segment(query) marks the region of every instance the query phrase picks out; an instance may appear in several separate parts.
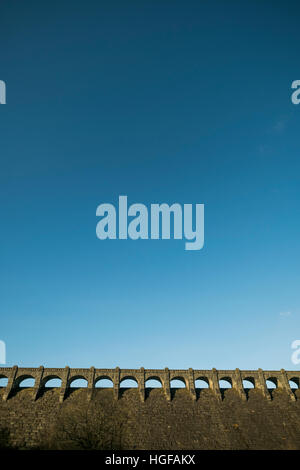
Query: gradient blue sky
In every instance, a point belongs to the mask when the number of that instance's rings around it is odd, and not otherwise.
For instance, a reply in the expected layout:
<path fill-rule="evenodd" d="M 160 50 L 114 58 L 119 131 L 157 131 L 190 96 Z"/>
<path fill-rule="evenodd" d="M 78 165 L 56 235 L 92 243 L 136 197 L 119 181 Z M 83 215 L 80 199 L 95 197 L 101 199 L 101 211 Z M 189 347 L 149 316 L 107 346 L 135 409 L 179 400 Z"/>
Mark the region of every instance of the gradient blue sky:
<path fill-rule="evenodd" d="M 291 341 L 300 338 L 300 261 L 299 257 L 300 147 L 300 107 L 291 103 L 291 82 L 300 78 L 299 2 L 247 1 L 61 1 L 14 0 L 0 3 L 1 77 L 7 83 L 7 104 L 0 106 L 1 163 L 0 300 L 1 323 L 0 338 L 7 343 L 7 365 L 45 366 L 149 368 L 242 368 L 297 369 L 291 361 Z M 185 251 L 183 240 L 100 241 L 96 236 L 96 207 L 103 202 L 117 203 L 119 194 L 128 194 L 129 203 L 205 203 L 205 247 L 199 251 Z"/>

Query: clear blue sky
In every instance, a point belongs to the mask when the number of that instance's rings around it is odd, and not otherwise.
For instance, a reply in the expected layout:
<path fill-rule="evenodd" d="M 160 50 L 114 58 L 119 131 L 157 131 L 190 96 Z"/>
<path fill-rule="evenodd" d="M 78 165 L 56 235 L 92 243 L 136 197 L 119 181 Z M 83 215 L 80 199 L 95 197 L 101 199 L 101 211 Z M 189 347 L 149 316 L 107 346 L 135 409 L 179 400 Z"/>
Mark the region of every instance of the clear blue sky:
<path fill-rule="evenodd" d="M 0 3 L 1 77 L 7 84 L 7 105 L 0 105 L 0 187 L 1 209 L 0 251 L 0 339 L 7 343 L 7 365 L 71 367 L 220 368 L 242 368 L 297 369 L 290 361 L 292 341 L 300 338 L 300 261 L 299 257 L 300 149 L 300 107 L 291 103 L 291 82 L 300 78 L 299 1 L 134 1 L 17 1 Z M 96 207 L 103 202 L 116 203 L 119 195 L 126 194 L 130 203 L 205 203 L 205 247 L 199 251 L 185 251 L 183 240 L 100 240 L 96 238 Z"/>

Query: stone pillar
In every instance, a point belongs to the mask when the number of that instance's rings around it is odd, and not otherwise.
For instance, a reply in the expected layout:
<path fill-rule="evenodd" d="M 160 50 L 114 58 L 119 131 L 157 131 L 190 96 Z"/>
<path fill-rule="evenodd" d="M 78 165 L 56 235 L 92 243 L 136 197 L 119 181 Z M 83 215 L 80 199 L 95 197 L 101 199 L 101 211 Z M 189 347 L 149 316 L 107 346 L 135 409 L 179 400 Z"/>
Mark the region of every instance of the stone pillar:
<path fill-rule="evenodd" d="M 66 366 L 64 371 L 62 381 L 60 393 L 59 400 L 60 404 L 61 403 L 63 402 L 68 388 L 68 384 L 70 372 L 70 368 L 67 366 Z"/>
<path fill-rule="evenodd" d="M 296 401 L 296 398 L 290 387 L 286 372 L 284 369 L 281 369 L 281 375 L 279 380 L 280 382 L 280 388 L 281 388 L 286 392 L 287 392 L 290 397 L 292 401 Z"/>
<path fill-rule="evenodd" d="M 245 401 L 247 400 L 246 394 L 244 390 L 243 383 L 241 375 L 240 369 L 236 368 L 234 374 L 233 387 L 239 394 L 242 400 Z"/>
<path fill-rule="evenodd" d="M 33 400 L 35 401 L 38 397 L 41 387 L 42 380 L 44 371 L 44 367 L 42 366 L 40 366 L 36 375 L 35 380 L 35 385 L 33 391 Z"/>
<path fill-rule="evenodd" d="M 263 370 L 261 369 L 262 368 L 258 369 L 258 375 L 257 388 L 260 389 L 263 394 L 267 399 L 267 400 L 271 401 L 271 396 L 267 388 Z"/>
<path fill-rule="evenodd" d="M 220 389 L 219 384 L 218 377 L 218 373 L 216 369 L 214 368 L 213 367 L 211 374 L 211 375 L 209 378 L 209 385 L 212 390 L 217 398 L 217 399 L 221 400 L 222 398 Z"/>
<path fill-rule="evenodd" d="M 18 370 L 18 366 L 15 365 L 11 370 L 10 377 L 9 375 L 8 381 L 5 392 L 3 396 L 3 400 L 6 401 L 9 397 L 12 391 L 15 387 L 15 380 Z"/>
<path fill-rule="evenodd" d="M 87 397 L 88 401 L 91 401 L 93 396 L 94 385 L 95 375 L 95 367 L 91 367 L 90 369 L 88 383 L 88 390 Z"/>
<path fill-rule="evenodd" d="M 140 369 L 140 375 L 138 383 L 139 388 L 139 392 L 141 400 L 143 403 L 145 400 L 145 370 L 142 366 Z"/>
<path fill-rule="evenodd" d="M 166 397 L 168 401 L 171 401 L 171 397 L 170 380 L 170 373 L 168 368 L 165 368 L 165 372 L 164 383 L 164 390 Z"/>
<path fill-rule="evenodd" d="M 117 401 L 119 399 L 120 381 L 120 368 L 118 367 L 116 367 L 114 375 L 114 382 L 113 386 L 114 390 L 114 396 Z"/>
<path fill-rule="evenodd" d="M 196 394 L 194 378 L 194 370 L 191 368 L 189 368 L 188 373 L 188 388 L 192 396 L 193 400 L 196 400 Z"/>

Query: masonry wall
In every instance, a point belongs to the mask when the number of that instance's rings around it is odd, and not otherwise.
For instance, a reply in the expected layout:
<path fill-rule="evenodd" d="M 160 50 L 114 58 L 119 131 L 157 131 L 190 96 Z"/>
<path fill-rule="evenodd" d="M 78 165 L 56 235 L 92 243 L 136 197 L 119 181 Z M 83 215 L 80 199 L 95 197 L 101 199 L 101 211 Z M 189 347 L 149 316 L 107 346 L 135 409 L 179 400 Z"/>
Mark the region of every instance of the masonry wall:
<path fill-rule="evenodd" d="M 242 399 L 235 389 L 227 389 L 220 400 L 210 388 L 197 391 L 196 401 L 187 389 L 172 390 L 171 400 L 167 400 L 164 391 L 160 389 L 146 390 L 145 400 L 142 401 L 138 389 L 124 389 L 119 396 L 118 405 L 129 412 L 125 425 L 126 448 L 133 449 L 300 449 L 300 394 L 298 390 L 294 393 L 296 400 L 292 400 L 286 391 L 279 389 L 274 390 L 270 401 L 259 389 L 250 389 L 246 400 Z M 60 420 L 60 414 L 67 405 L 71 403 L 84 406 L 90 398 L 88 389 L 76 389 L 66 397 L 63 403 L 59 401 L 60 389 L 44 390 L 36 400 L 32 399 L 33 389 L 18 389 L 7 400 L 3 400 L 5 389 L 0 391 L 0 426 L 9 429 L 12 443 L 23 448 L 29 448 L 39 445 L 41 435 L 48 431 L 56 420 Z M 103 400 L 116 401 L 113 389 L 96 389 L 93 392 L 92 400 L 99 404 Z"/>

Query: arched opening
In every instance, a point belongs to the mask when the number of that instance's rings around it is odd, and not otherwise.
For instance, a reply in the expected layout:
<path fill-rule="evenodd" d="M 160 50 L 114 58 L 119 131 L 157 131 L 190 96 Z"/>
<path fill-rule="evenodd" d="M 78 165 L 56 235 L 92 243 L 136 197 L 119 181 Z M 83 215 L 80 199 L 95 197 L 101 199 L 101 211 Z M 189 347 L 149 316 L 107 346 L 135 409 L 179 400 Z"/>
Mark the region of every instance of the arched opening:
<path fill-rule="evenodd" d="M 113 388 L 113 382 L 110 378 L 106 377 L 100 377 L 96 379 L 94 385 L 95 388 Z"/>
<path fill-rule="evenodd" d="M 227 389 L 232 388 L 232 379 L 229 377 L 224 377 L 219 380 L 219 388 L 222 389 Z"/>
<path fill-rule="evenodd" d="M 255 382 L 253 378 L 245 378 L 243 381 L 243 387 L 246 391 L 247 390 L 255 388 Z"/>
<path fill-rule="evenodd" d="M 62 381 L 59 376 L 54 375 L 51 375 L 44 377 L 42 381 L 42 387 L 47 388 L 56 388 L 61 387 Z"/>
<path fill-rule="evenodd" d="M 275 378 L 271 377 L 266 380 L 266 385 L 268 390 L 272 390 L 277 388 L 278 385 L 277 378 Z"/>
<path fill-rule="evenodd" d="M 16 384 L 18 388 L 30 388 L 34 387 L 35 383 L 35 379 L 33 377 L 29 376 L 18 377 Z"/>
<path fill-rule="evenodd" d="M 195 388 L 198 389 L 205 389 L 209 388 L 209 383 L 207 378 L 202 377 L 195 380 Z"/>
<path fill-rule="evenodd" d="M 180 388 L 185 388 L 186 386 L 185 379 L 182 377 L 174 377 L 170 382 L 170 387 L 175 389 Z"/>
<path fill-rule="evenodd" d="M 186 383 L 184 378 L 182 377 L 174 377 L 170 382 L 170 389 L 171 397 L 172 399 L 176 397 L 177 393 L 181 394 L 182 390 L 186 388 Z"/>
<path fill-rule="evenodd" d="M 0 379 L 0 388 L 5 388 L 7 386 L 8 382 L 8 378 L 4 376 L 1 376 Z"/>
<path fill-rule="evenodd" d="M 71 379 L 70 379 L 69 383 L 69 387 L 72 388 L 87 388 L 88 384 L 88 381 L 83 377 L 75 377 Z"/>
<path fill-rule="evenodd" d="M 244 392 L 248 400 L 250 394 L 253 392 L 249 392 L 255 388 L 255 379 L 252 377 L 247 377 L 243 379 L 242 382 Z"/>
<path fill-rule="evenodd" d="M 62 380 L 58 377 L 51 377 L 44 379 L 43 384 L 44 388 L 60 388 L 62 384 Z"/>
<path fill-rule="evenodd" d="M 145 387 L 150 388 L 148 389 L 158 388 L 162 388 L 162 384 L 160 379 L 157 377 L 150 377 L 152 378 L 147 379 L 145 383 Z"/>
<path fill-rule="evenodd" d="M 156 391 L 162 388 L 162 383 L 159 377 L 149 377 L 145 382 L 145 397 L 147 398 L 153 395 L 153 394 L 160 393 Z"/>
<path fill-rule="evenodd" d="M 138 387 L 138 383 L 137 379 L 134 378 L 136 377 L 129 376 L 128 377 L 124 377 L 120 382 L 120 388 L 119 390 L 120 396 L 123 396 L 124 394 L 131 393 L 136 391 Z"/>
<path fill-rule="evenodd" d="M 138 383 L 137 380 L 133 377 L 126 377 L 122 379 L 120 383 L 120 388 L 136 388 L 138 387 Z"/>
<path fill-rule="evenodd" d="M 195 386 L 196 398 L 199 399 L 202 395 L 204 392 L 204 396 L 207 392 L 206 390 L 209 390 L 209 382 L 207 378 L 208 377 L 198 377 L 195 381 Z"/>
<path fill-rule="evenodd" d="M 295 377 L 294 377 L 289 380 L 289 382 L 290 388 L 294 391 L 298 389 L 299 389 L 299 378 Z"/>

